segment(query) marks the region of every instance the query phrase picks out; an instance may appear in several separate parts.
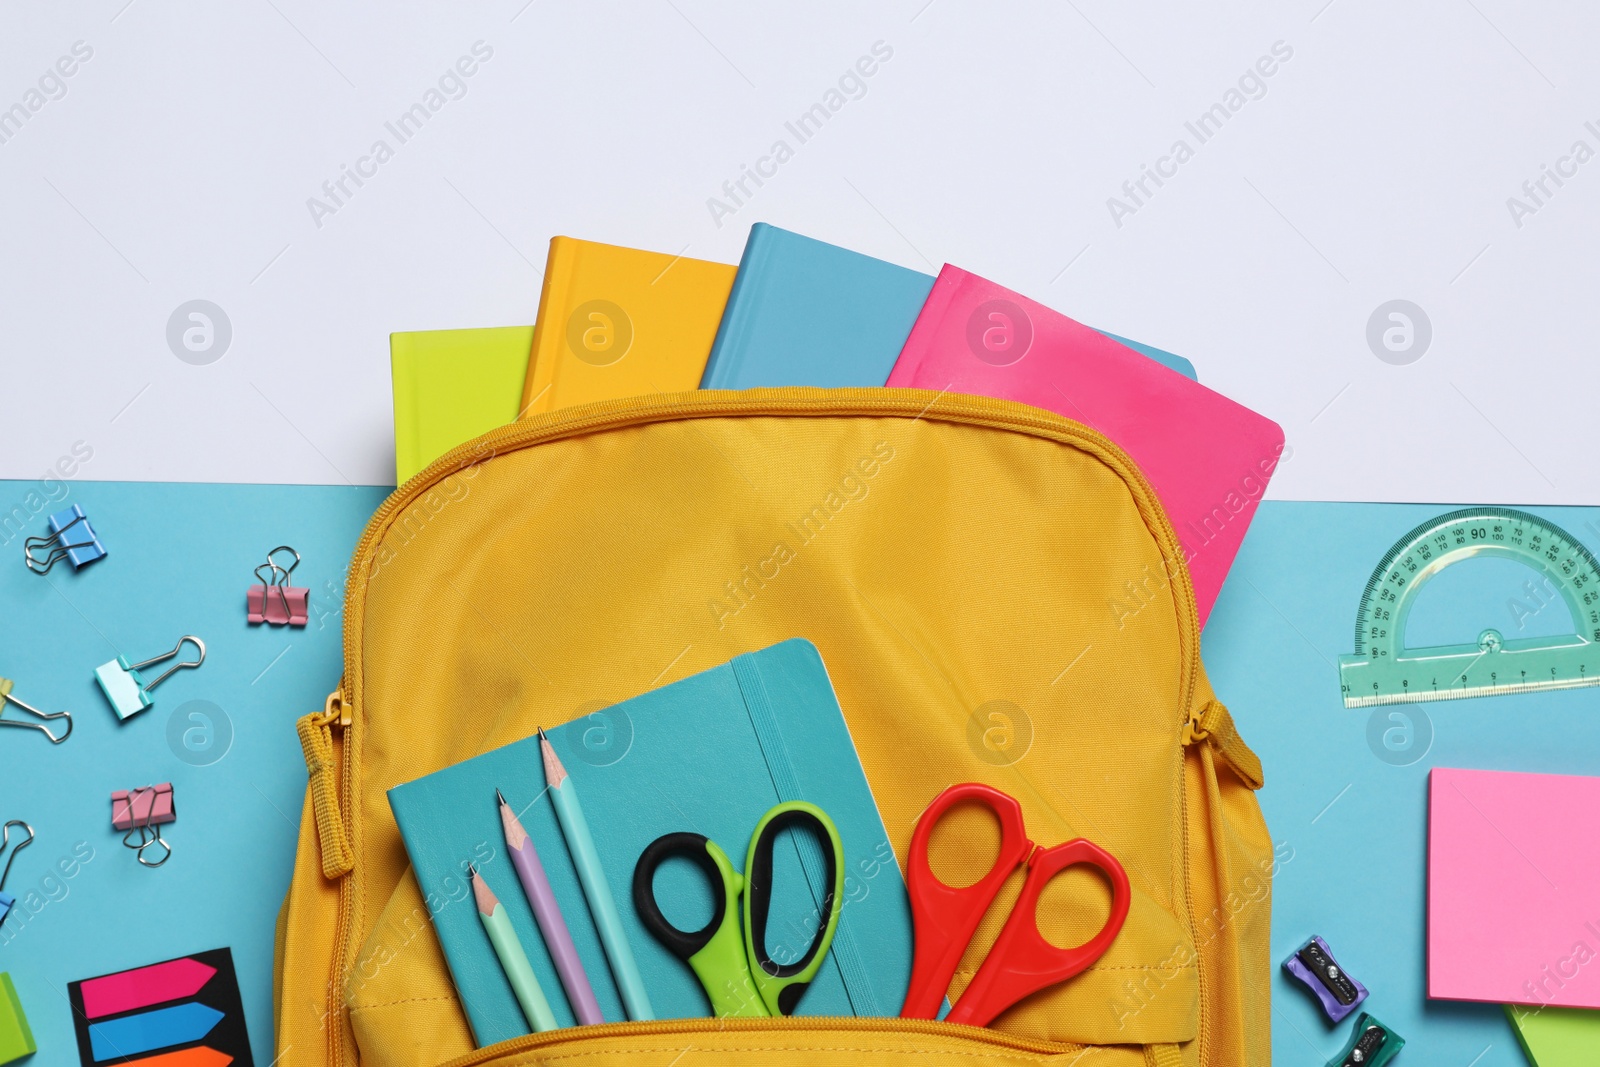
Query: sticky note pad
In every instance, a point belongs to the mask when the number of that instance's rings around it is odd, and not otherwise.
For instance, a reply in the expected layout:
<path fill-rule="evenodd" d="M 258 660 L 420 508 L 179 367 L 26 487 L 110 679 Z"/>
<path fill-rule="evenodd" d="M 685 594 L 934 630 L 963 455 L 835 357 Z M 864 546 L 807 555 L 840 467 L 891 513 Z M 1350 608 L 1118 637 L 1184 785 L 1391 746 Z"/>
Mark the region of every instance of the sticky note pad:
<path fill-rule="evenodd" d="M 243 1010 L 230 950 L 222 948 L 70 983 L 68 987 L 80 1058 L 84 1067 L 106 1067 L 111 1064 L 136 1063 L 143 1067 L 251 1067 L 252 1062 Z"/>
<path fill-rule="evenodd" d="M 0 1064 L 6 1064 L 36 1052 L 36 1046 L 11 978 L 8 973 L 0 973 Z"/>
<path fill-rule="evenodd" d="M 1589 1067 L 1600 1062 L 1600 1011 L 1562 1008 L 1530 1008 L 1508 1005 L 1505 1010 L 1527 1058 L 1536 1067 Z"/>
<path fill-rule="evenodd" d="M 1571 776 L 1437 768 L 1430 775 L 1428 906 L 1428 996 L 1438 998 L 1543 1006 L 1600 1008 L 1600 967 L 1594 963 L 1600 942 L 1600 777 Z"/>

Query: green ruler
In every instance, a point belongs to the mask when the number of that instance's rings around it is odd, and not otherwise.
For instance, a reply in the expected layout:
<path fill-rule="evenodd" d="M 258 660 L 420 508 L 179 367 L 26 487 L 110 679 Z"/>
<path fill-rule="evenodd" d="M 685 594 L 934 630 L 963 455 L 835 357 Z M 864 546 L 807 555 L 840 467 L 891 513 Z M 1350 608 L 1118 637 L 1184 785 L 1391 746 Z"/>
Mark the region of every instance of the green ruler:
<path fill-rule="evenodd" d="M 1341 656 L 1339 667 L 1344 705 L 1354 707 L 1600 685 L 1600 562 L 1570 534 L 1534 515 L 1508 508 L 1480 507 L 1451 512 L 1424 523 L 1405 536 L 1382 558 L 1363 592 L 1355 628 L 1355 653 Z M 1496 556 L 1515 560 L 1542 574 L 1566 603 L 1579 632 L 1561 637 L 1506 639 L 1497 629 L 1484 629 L 1476 644 L 1411 649 L 1404 646 L 1405 625 L 1419 592 L 1432 576 L 1454 563 L 1475 556 Z"/>

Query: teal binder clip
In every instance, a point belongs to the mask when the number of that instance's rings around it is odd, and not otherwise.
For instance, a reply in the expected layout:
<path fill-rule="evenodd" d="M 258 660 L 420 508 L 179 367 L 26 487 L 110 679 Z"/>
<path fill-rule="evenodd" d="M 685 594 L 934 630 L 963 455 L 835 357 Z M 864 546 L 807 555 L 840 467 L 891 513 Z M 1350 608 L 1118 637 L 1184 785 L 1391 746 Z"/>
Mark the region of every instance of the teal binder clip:
<path fill-rule="evenodd" d="M 135 664 L 130 664 L 124 655 L 95 669 L 95 678 L 120 720 L 125 720 L 153 704 L 150 691 L 179 669 L 199 667 L 205 659 L 206 651 L 203 640 L 191 635 L 184 635 L 172 651 Z M 186 642 L 191 643 L 199 650 L 198 658 L 192 661 L 179 661 L 146 685 L 138 671 L 177 656 Z"/>

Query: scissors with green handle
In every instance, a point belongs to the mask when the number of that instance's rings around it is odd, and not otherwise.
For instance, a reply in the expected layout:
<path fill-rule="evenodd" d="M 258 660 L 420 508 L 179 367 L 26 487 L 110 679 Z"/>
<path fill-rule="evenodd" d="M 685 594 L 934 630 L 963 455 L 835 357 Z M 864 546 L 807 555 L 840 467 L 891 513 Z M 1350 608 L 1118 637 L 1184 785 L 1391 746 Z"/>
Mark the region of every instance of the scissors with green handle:
<path fill-rule="evenodd" d="M 773 807 L 761 819 L 752 835 L 743 874 L 735 872 L 724 850 L 701 834 L 683 832 L 664 835 L 645 848 L 635 868 L 632 889 L 634 904 L 643 924 L 668 950 L 690 965 L 706 991 L 715 1017 L 791 1015 L 824 960 L 836 930 L 843 901 L 844 861 L 842 842 L 832 820 L 819 807 L 803 801 L 789 801 Z M 826 870 L 824 897 L 816 909 L 817 924 L 808 950 L 794 962 L 782 965 L 771 958 L 765 945 L 773 884 L 773 852 L 780 833 L 788 829 L 808 830 L 821 844 Z M 714 897 L 711 920 L 699 931 L 684 931 L 671 924 L 662 913 L 655 896 L 654 877 L 661 864 L 672 856 L 690 860 L 708 876 Z"/>

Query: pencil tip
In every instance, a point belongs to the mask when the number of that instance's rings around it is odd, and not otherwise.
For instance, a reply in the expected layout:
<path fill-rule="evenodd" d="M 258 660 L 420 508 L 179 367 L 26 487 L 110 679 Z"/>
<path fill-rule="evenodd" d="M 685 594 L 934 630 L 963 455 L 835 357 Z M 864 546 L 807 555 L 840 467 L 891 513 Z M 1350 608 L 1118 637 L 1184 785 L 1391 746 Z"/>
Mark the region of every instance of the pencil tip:
<path fill-rule="evenodd" d="M 498 803 L 503 806 L 507 805 L 506 799 L 501 791 L 496 787 L 496 794 Z"/>
<path fill-rule="evenodd" d="M 502 827 L 506 842 L 511 849 L 518 851 L 522 849 L 528 840 L 526 832 L 518 817 L 509 804 L 497 788 L 497 794 L 500 798 L 499 811 Z"/>
<path fill-rule="evenodd" d="M 546 785 L 554 789 L 559 789 L 568 776 L 552 744 L 540 727 L 539 733 L 541 744 L 541 753 L 546 775 Z"/>
<path fill-rule="evenodd" d="M 468 869 L 469 877 L 474 878 L 478 878 L 478 873 L 474 864 L 469 864 Z"/>
<path fill-rule="evenodd" d="M 486 881 L 476 869 L 475 865 L 469 865 L 473 895 L 479 911 L 483 916 L 492 916 L 499 903 L 498 899 Z"/>

